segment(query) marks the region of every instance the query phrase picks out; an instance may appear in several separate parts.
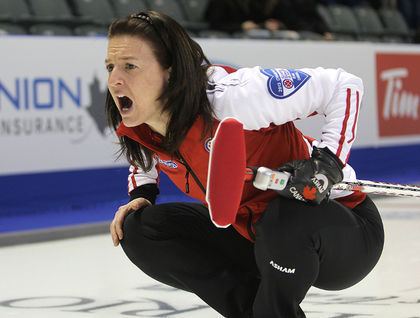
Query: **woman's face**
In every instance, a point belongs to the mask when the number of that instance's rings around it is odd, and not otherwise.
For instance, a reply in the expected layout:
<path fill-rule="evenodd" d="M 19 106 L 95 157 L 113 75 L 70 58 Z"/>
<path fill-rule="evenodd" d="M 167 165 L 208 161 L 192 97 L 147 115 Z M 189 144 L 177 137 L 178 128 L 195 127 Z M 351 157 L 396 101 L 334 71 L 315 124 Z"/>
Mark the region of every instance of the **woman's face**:
<path fill-rule="evenodd" d="M 158 62 L 149 43 L 141 38 L 127 35 L 113 37 L 109 39 L 108 46 L 107 57 L 105 63 L 109 74 L 108 83 L 109 90 L 118 108 L 125 126 L 132 127 L 145 123 L 153 127 L 160 126 L 163 117 L 161 113 L 163 105 L 159 98 L 166 87 L 169 79 L 169 69 L 163 69 Z"/>

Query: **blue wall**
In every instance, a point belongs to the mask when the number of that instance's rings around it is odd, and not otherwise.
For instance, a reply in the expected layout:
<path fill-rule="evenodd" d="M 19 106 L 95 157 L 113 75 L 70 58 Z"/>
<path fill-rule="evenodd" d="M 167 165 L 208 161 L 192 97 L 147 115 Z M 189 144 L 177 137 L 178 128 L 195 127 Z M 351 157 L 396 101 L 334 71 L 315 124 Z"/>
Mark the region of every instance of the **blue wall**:
<path fill-rule="evenodd" d="M 41 229 L 51 227 L 107 221 L 111 220 L 118 206 L 126 203 L 128 199 L 127 192 L 127 168 L 110 168 L 34 174 L 0 176 L 0 233 L 5 232 Z M 420 145 L 373 148 L 359 148 L 353 150 L 350 159 L 350 164 L 356 169 L 359 179 L 400 183 L 420 183 Z M 181 201 L 192 201 L 184 195 L 162 174 L 161 179 L 161 193 L 158 202 Z"/>

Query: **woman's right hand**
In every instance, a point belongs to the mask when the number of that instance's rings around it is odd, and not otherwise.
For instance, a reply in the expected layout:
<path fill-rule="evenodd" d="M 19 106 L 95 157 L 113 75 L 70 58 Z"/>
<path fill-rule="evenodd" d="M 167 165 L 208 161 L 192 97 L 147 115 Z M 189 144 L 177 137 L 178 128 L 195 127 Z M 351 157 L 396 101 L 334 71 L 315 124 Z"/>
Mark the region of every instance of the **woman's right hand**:
<path fill-rule="evenodd" d="M 118 246 L 121 239 L 123 239 L 123 223 L 126 216 L 130 213 L 136 211 L 145 206 L 152 205 L 151 202 L 144 198 L 137 198 L 124 205 L 119 207 L 119 208 L 115 214 L 114 218 L 110 225 L 110 230 L 114 246 Z"/>

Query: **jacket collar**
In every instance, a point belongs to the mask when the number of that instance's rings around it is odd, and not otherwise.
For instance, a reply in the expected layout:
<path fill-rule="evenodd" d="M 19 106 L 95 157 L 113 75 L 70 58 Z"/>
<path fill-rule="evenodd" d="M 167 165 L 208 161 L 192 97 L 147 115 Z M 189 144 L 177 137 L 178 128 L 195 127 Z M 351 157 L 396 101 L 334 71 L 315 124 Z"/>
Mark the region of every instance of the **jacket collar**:
<path fill-rule="evenodd" d="M 159 147 L 163 137 L 159 134 L 155 132 L 146 124 L 142 124 L 138 126 L 132 127 L 127 127 L 121 122 L 116 131 L 117 135 L 120 137 L 125 136 L 137 142 L 154 151 L 162 152 L 162 149 Z M 201 140 L 204 127 L 203 119 L 199 116 L 187 133 L 184 140 L 181 145 L 180 150 L 182 151 L 184 147 L 189 147 L 184 144 L 195 141 Z"/>

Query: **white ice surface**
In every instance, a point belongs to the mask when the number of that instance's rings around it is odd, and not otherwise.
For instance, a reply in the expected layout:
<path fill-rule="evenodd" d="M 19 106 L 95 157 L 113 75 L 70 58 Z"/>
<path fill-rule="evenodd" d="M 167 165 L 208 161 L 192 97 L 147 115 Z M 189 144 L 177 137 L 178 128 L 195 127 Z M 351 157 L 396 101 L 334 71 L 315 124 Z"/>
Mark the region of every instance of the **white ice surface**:
<path fill-rule="evenodd" d="M 44 318 L 135 317 L 210 318 L 220 316 L 193 294 L 167 287 L 150 278 L 138 270 L 126 257 L 120 248 L 114 248 L 108 234 L 88 237 L 0 248 L 0 317 Z M 375 269 L 360 283 L 348 289 L 337 292 L 329 292 L 311 288 L 302 306 L 308 318 L 360 318 L 364 317 L 387 318 L 420 318 L 420 199 L 395 199 L 376 199 L 383 216 L 386 234 L 386 241 L 383 255 Z"/>

